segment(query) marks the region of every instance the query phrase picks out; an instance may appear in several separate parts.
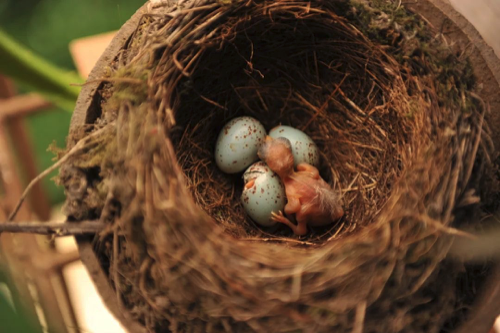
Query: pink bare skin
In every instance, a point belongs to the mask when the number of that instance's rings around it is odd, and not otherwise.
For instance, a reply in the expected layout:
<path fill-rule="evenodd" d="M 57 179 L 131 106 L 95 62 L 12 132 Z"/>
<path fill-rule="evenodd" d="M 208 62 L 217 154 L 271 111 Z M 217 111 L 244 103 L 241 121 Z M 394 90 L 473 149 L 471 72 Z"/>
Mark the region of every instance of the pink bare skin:
<path fill-rule="evenodd" d="M 297 166 L 297 171 L 294 170 L 294 161 L 290 143 L 287 139 L 281 138 L 275 139 L 267 137 L 265 142 L 258 151 L 259 156 L 281 179 L 284 184 L 288 202 L 284 208 L 285 215 L 290 215 L 295 214 L 297 224 L 292 223 L 281 211 L 278 213 L 273 213 L 273 220 L 286 225 L 291 228 L 296 235 L 305 235 L 307 232 L 307 225 L 316 226 L 321 226 L 329 224 L 339 219 L 344 215 L 344 211 L 341 205 L 339 196 L 320 176 L 317 168 L 307 163 L 302 163 Z"/>

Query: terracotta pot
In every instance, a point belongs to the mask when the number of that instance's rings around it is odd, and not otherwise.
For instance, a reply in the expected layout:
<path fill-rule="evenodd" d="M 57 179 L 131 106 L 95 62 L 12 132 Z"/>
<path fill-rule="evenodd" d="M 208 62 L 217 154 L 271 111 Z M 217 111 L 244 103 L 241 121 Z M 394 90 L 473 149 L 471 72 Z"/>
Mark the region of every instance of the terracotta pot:
<path fill-rule="evenodd" d="M 417 0 L 404 6 L 419 14 L 438 30 L 442 29 L 447 39 L 463 49 L 472 44 L 470 56 L 474 69 L 479 81 L 483 88 L 479 95 L 490 105 L 492 111 L 488 120 L 493 131 L 493 139 L 495 143 L 500 141 L 500 60 L 482 38 L 474 27 L 445 0 Z M 106 305 L 116 318 L 132 333 L 147 333 L 144 327 L 131 319 L 127 312 L 119 308 L 116 295 L 99 263 L 88 238 L 81 238 L 77 237 L 77 241 L 82 260 Z M 491 275 L 482 293 L 477 298 L 473 307 L 470 312 L 466 321 L 455 333 L 487 333 L 493 325 L 495 319 L 500 313 L 500 264 Z M 120 30 L 99 60 L 89 76 L 88 81 L 95 80 L 103 76 L 106 67 L 123 47 L 136 28 L 142 15 L 146 12 L 147 3 L 135 13 L 131 18 Z M 97 109 L 99 97 L 96 93 L 100 85 L 96 82 L 84 86 L 77 101 L 70 128 L 70 132 L 85 124 L 93 123 L 98 115 Z"/>

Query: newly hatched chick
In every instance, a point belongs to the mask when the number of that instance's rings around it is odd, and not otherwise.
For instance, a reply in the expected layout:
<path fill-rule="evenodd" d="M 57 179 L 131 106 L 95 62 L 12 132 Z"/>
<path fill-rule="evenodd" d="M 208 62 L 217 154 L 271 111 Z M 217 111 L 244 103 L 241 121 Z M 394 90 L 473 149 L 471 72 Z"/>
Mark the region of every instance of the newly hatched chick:
<path fill-rule="evenodd" d="M 291 222 L 288 218 L 284 216 L 282 210 L 277 214 L 273 212 L 273 220 L 277 222 L 283 223 L 290 227 L 296 235 L 304 235 L 307 231 L 307 225 L 316 226 L 320 226 L 329 224 L 342 217 L 344 212 L 340 202 L 340 197 L 320 176 L 317 168 L 307 163 L 302 163 L 297 166 L 297 171 L 294 170 L 294 161 L 289 139 L 281 138 L 274 139 L 268 136 L 260 148 L 258 152 L 259 157 L 279 176 L 284 184 L 288 202 L 284 208 L 286 215 L 295 214 L 297 225 Z"/>

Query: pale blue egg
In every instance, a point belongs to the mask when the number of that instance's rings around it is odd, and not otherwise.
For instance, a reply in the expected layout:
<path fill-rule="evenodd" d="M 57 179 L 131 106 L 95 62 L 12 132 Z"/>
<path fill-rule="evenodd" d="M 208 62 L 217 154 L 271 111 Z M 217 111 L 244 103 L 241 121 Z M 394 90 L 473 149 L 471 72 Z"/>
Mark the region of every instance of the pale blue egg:
<path fill-rule="evenodd" d="M 251 219 L 260 225 L 268 227 L 277 224 L 271 218 L 273 212 L 277 213 L 285 208 L 286 198 L 285 188 L 278 175 L 273 172 L 264 162 L 260 161 L 247 168 L 243 176 L 245 186 L 241 198 L 243 206 L 246 212 Z M 246 187 L 252 179 L 254 182 L 251 187 Z"/>
<path fill-rule="evenodd" d="M 283 137 L 289 140 L 291 144 L 293 153 L 295 166 L 301 163 L 307 163 L 312 165 L 318 168 L 320 160 L 318 148 L 314 141 L 305 133 L 295 128 L 288 126 L 281 125 L 272 129 L 269 133 L 269 137 L 276 138 Z"/>
<path fill-rule="evenodd" d="M 231 174 L 238 173 L 243 171 L 254 162 L 258 160 L 257 152 L 259 148 L 266 136 L 266 131 L 262 124 L 254 118 L 245 116 L 236 118 L 227 123 L 219 134 L 215 147 L 215 161 L 220 170 L 226 173 Z"/>

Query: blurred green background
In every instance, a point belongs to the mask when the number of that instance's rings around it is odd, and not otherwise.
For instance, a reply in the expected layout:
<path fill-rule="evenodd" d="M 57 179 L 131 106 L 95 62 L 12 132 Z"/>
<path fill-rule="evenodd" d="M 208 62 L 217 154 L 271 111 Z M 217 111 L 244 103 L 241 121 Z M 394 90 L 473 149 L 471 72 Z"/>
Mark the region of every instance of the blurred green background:
<path fill-rule="evenodd" d="M 68 46 L 72 40 L 79 38 L 119 29 L 146 0 L 0 0 L 0 27 L 22 44 L 34 52 L 60 67 L 69 71 L 75 70 Z M 26 125 L 31 137 L 32 146 L 35 151 L 38 171 L 42 171 L 53 163 L 53 154 L 47 151 L 48 146 L 55 140 L 58 147 L 64 147 L 71 117 L 71 113 L 61 109 L 54 108 L 42 113 L 31 116 L 26 119 Z M 54 184 L 49 178 L 45 179 L 43 184 L 53 205 L 64 201 L 63 191 Z M 18 85 L 18 90 L 23 93 L 30 92 L 28 88 Z"/>

